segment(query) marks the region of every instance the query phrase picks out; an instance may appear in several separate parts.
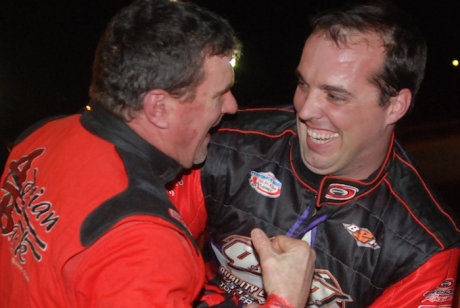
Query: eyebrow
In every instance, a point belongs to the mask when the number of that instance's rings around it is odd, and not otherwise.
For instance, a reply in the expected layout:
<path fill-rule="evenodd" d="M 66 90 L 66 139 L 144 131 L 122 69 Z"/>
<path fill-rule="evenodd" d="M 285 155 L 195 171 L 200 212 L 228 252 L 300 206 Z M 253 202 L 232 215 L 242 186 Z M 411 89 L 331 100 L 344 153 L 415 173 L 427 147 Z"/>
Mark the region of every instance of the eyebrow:
<path fill-rule="evenodd" d="M 230 91 L 230 90 L 233 86 L 235 82 L 234 81 L 233 79 L 232 82 L 224 89 L 214 94 L 213 98 L 217 98 L 217 97 L 221 96 L 227 92 Z"/>
<path fill-rule="evenodd" d="M 321 84 L 320 89 L 322 89 L 329 92 L 334 92 L 339 93 L 352 97 L 354 97 L 354 95 L 348 91 L 341 87 L 334 86 L 330 85 L 322 85 Z"/>
<path fill-rule="evenodd" d="M 306 82 L 301 74 L 297 68 L 295 72 L 296 77 L 304 83 L 306 83 Z"/>
<path fill-rule="evenodd" d="M 334 92 L 339 93 L 346 95 L 350 97 L 354 97 L 354 95 L 350 92 L 346 90 L 342 87 L 330 85 L 321 85 L 319 88 L 326 91 L 330 92 Z M 303 83 L 308 84 L 305 80 L 301 74 L 297 69 L 295 73 L 297 78 L 303 82 Z"/>

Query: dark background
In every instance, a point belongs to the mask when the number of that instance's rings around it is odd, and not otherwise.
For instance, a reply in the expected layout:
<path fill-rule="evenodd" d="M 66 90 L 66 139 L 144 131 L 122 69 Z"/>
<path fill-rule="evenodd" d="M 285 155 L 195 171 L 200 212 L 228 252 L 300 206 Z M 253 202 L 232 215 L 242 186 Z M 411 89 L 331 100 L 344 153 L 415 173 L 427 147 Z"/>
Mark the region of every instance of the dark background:
<path fill-rule="evenodd" d="M 0 138 L 11 141 L 28 126 L 38 120 L 51 115 L 73 113 L 85 106 L 88 100 L 88 88 L 90 83 L 93 54 L 99 37 L 111 17 L 122 7 L 129 4 L 131 0 L 0 0 Z M 344 1 L 320 0 L 265 0 L 196 0 L 195 2 L 216 12 L 228 19 L 236 30 L 244 45 L 243 56 L 236 68 L 236 82 L 234 93 L 241 106 L 291 103 L 295 87 L 294 73 L 303 44 L 309 32 L 308 17 L 320 10 L 339 5 Z M 460 67 L 452 67 L 453 58 L 460 59 L 460 19 L 456 10 L 457 1 L 400 1 L 396 3 L 410 14 L 425 36 L 429 50 L 426 77 L 412 114 L 403 121 L 402 125 L 414 125 L 427 122 L 443 122 L 460 118 Z"/>
<path fill-rule="evenodd" d="M 132 0 L 0 0 L 0 143 L 11 143 L 24 129 L 35 122 L 48 116 L 78 112 L 87 105 L 93 55 L 98 40 L 110 18 Z M 453 67 L 452 59 L 460 59 L 460 19 L 458 15 L 458 0 L 422 1 L 398 0 L 397 4 L 411 16 L 426 38 L 428 49 L 426 76 L 416 100 L 415 109 L 399 123 L 397 128 L 399 137 L 419 163 L 426 176 L 457 211 L 460 217 L 460 205 L 457 201 L 457 193 L 460 183 L 460 67 Z M 321 0 L 194 0 L 199 4 L 218 13 L 230 21 L 244 44 L 243 56 L 235 68 L 236 80 L 233 92 L 241 106 L 252 106 L 291 103 L 296 81 L 294 75 L 304 42 L 309 33 L 308 17 L 322 10 L 340 5 L 345 1 Z M 0 144 L 0 160 L 3 160 L 1 151 L 6 152 L 4 146 Z"/>

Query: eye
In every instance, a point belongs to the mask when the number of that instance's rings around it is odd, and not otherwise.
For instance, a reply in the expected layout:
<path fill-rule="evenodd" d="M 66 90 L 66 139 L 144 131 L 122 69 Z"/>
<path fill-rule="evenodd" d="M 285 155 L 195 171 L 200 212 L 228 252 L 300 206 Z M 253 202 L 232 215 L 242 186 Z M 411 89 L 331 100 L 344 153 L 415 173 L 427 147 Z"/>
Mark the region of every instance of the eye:
<path fill-rule="evenodd" d="M 345 102 L 346 100 L 343 96 L 332 94 L 334 93 L 329 93 L 327 94 L 328 100 L 330 100 L 331 102 L 338 103 Z"/>
<path fill-rule="evenodd" d="M 306 82 L 301 79 L 297 79 L 297 88 L 298 88 L 303 91 L 308 91 L 309 87 L 309 86 Z"/>

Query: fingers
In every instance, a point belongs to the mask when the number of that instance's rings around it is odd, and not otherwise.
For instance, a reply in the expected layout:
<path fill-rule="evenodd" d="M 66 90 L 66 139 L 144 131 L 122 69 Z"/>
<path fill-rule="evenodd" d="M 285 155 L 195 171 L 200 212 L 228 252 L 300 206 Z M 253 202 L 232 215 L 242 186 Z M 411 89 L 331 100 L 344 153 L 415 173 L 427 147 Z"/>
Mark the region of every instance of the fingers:
<path fill-rule="evenodd" d="M 280 296 L 287 300 L 295 307 L 305 307 L 310 290 L 316 257 L 315 253 L 306 242 L 284 236 L 277 236 L 271 241 L 263 231 L 259 229 L 254 229 L 251 233 L 251 237 L 255 248 L 259 255 L 259 259 L 262 270 L 264 288 L 267 294 L 275 294 Z"/>

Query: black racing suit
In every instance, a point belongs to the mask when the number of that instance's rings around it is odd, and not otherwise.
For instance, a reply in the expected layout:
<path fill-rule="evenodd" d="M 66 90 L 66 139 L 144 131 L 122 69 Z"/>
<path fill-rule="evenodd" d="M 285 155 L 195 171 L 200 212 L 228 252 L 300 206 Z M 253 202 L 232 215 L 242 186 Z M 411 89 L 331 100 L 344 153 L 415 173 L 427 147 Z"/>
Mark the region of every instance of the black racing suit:
<path fill-rule="evenodd" d="M 370 307 L 412 307 L 451 304 L 457 276 L 457 269 L 460 257 L 460 240 L 459 223 L 453 216 L 453 212 L 436 197 L 420 175 L 409 156 L 393 137 L 383 165 L 367 179 L 359 181 L 331 176 L 320 176 L 309 171 L 302 162 L 296 130 L 295 111 L 291 108 L 245 109 L 225 122 L 212 138 L 207 160 L 202 169 L 182 178 L 184 184 L 175 188 L 187 187 L 189 196 L 191 187 L 200 188 L 200 179 L 209 217 L 208 226 L 211 236 L 210 248 L 217 266 L 218 279 L 213 279 L 222 289 L 238 298 L 241 305 L 253 302 L 263 302 L 264 294 L 262 287 L 260 266 L 251 247 L 250 232 L 255 226 L 261 228 L 270 236 L 281 234 L 305 240 L 312 245 L 317 255 L 314 279 L 308 307 Z"/>

